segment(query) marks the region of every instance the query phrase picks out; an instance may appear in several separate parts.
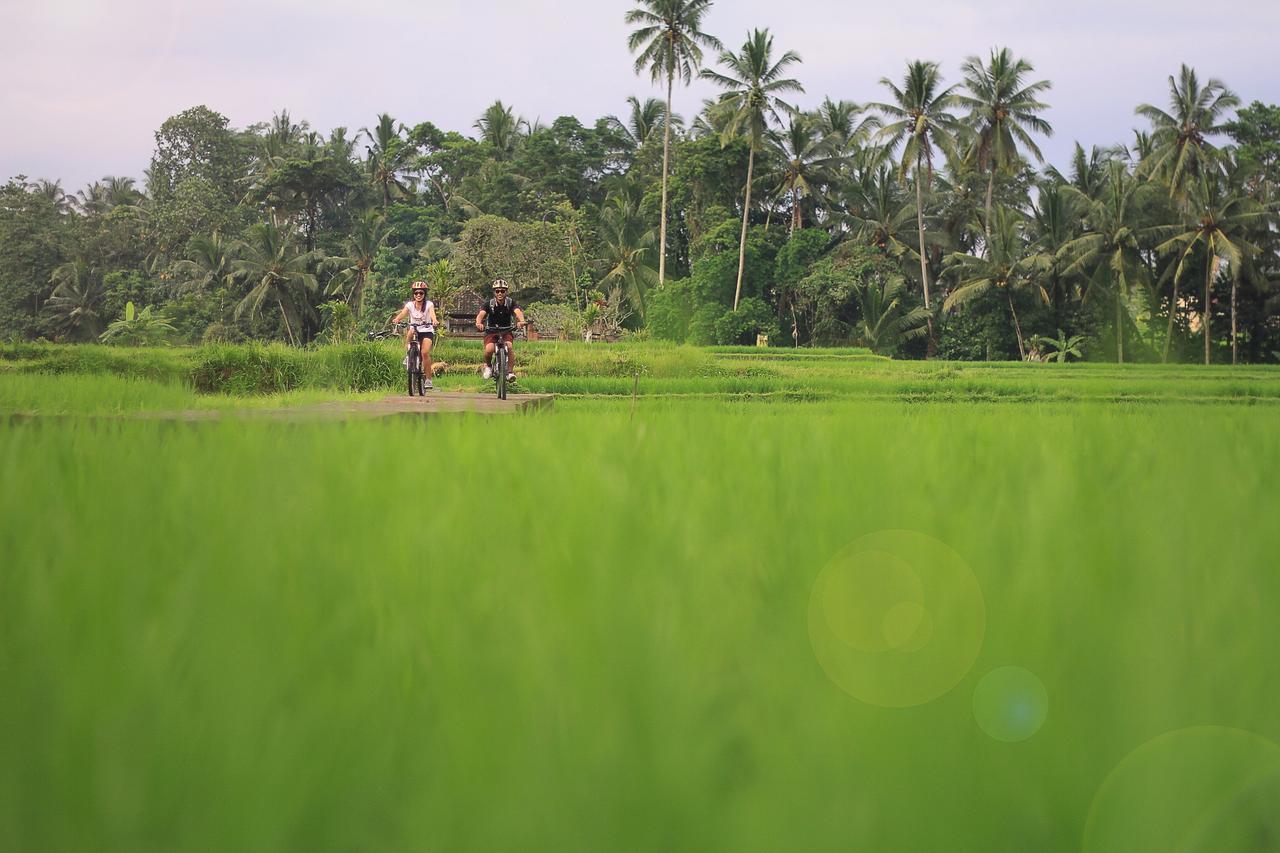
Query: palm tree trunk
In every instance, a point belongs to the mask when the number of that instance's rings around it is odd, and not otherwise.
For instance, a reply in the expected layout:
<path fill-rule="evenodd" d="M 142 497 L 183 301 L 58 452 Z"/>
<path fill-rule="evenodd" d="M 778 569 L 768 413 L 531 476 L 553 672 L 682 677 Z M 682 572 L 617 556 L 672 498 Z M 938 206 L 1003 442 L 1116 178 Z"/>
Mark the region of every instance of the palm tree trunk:
<path fill-rule="evenodd" d="M 1232 354 L 1232 362 L 1233 366 L 1238 364 L 1237 310 L 1238 276 L 1233 274 L 1237 271 L 1233 266 L 1232 272 L 1231 309 L 1231 332 Z"/>
<path fill-rule="evenodd" d="M 1021 360 L 1025 361 L 1026 359 L 1024 342 L 1018 318 L 1010 292 L 1006 291 L 1007 298 L 1015 328 L 1015 332 Z"/>
<path fill-rule="evenodd" d="M 277 296 L 277 304 L 282 316 L 291 345 L 296 346 L 296 339 L 292 330 L 287 314 L 280 298 Z"/>
<path fill-rule="evenodd" d="M 1179 283 L 1178 278 L 1175 273 L 1172 297 L 1169 310 L 1169 315 L 1166 338 L 1162 359 L 1162 363 L 1167 363 L 1176 313 L 1178 308 L 1178 289 Z"/>
<path fill-rule="evenodd" d="M 987 256 L 990 257 L 991 221 L 992 216 L 994 185 L 995 181 L 995 166 L 993 162 L 992 164 L 985 202 L 985 221 L 984 226 L 987 245 Z"/>
<path fill-rule="evenodd" d="M 753 175 L 755 145 L 753 143 L 749 150 L 749 162 L 744 204 L 740 243 L 739 262 L 733 309 L 736 313 L 739 305 L 745 262 L 745 244 L 747 233 Z"/>
<path fill-rule="evenodd" d="M 800 200 L 794 183 L 791 188 L 791 198 L 793 206 L 791 225 L 789 235 L 794 235 L 795 231 L 802 226 L 802 215 L 800 209 Z"/>
<path fill-rule="evenodd" d="M 1116 297 L 1116 309 L 1115 316 L 1117 340 L 1117 363 L 1124 363 L 1124 331 L 1122 311 L 1121 289 L 1117 286 Z"/>
<path fill-rule="evenodd" d="M 1217 256 L 1213 255 L 1207 265 L 1204 294 L 1204 301 L 1202 317 L 1202 322 L 1204 334 L 1204 363 L 1208 366 L 1211 362 L 1211 292 L 1212 282 L 1218 262 Z"/>
<path fill-rule="evenodd" d="M 925 309 L 931 312 L 930 295 L 923 215 L 923 193 L 921 178 L 922 157 L 918 152 L 917 157 L 915 180 L 916 185 L 917 217 L 920 265 L 924 304 Z M 928 333 L 928 355 L 932 356 L 936 348 L 935 332 L 931 313 L 927 319 Z"/>
<path fill-rule="evenodd" d="M 659 280 L 658 287 L 663 287 L 665 280 L 665 267 L 667 240 L 668 177 L 670 144 L 670 134 L 674 69 L 668 72 L 668 89 L 666 105 L 666 115 L 664 119 L 663 168 L 661 198 L 660 237 Z"/>

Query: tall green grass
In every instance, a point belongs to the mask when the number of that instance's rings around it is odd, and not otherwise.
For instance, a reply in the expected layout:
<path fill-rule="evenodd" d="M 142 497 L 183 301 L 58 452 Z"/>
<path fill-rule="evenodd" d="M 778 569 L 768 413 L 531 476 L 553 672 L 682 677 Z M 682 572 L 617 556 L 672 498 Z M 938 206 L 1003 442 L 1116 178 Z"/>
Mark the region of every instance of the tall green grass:
<path fill-rule="evenodd" d="M 1213 723 L 1280 739 L 1280 646 L 1277 410 L 1267 407 L 831 403 L 821 406 L 652 399 L 635 408 L 595 398 L 522 419 L 461 418 L 297 425 L 274 423 L 27 422 L 0 429 L 0 850 L 21 851 L 605 850 L 1080 851 L 1089 807 L 1114 768 L 1139 745 L 1168 730 Z M 920 531 L 947 543 L 970 565 L 985 598 L 986 634 L 974 667 L 936 701 L 899 710 L 863 705 L 826 677 L 809 644 L 809 601 L 817 575 L 852 539 L 887 528 Z M 984 674 L 1009 665 L 1028 669 L 1045 684 L 1049 705 L 1044 727 L 1023 743 L 995 742 L 974 723 L 973 694 Z M 1136 803 L 1158 802 L 1194 764 L 1157 779 Z M 1134 824 L 1157 822 L 1139 807 Z"/>

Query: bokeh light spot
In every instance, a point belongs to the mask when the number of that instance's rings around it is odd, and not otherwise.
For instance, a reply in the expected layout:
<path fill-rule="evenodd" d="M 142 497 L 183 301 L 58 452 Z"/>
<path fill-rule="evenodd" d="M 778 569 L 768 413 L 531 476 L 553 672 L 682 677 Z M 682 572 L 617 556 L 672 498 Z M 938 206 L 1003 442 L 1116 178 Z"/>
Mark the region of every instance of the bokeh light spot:
<path fill-rule="evenodd" d="M 975 689 L 973 699 L 973 713 L 978 726 L 993 739 L 1008 743 L 1014 743 L 1026 740 L 1038 732 L 1047 718 L 1049 706 L 1048 693 L 1042 681 L 1033 673 L 1021 667 L 1005 666 L 991 671 L 982 678 Z"/>

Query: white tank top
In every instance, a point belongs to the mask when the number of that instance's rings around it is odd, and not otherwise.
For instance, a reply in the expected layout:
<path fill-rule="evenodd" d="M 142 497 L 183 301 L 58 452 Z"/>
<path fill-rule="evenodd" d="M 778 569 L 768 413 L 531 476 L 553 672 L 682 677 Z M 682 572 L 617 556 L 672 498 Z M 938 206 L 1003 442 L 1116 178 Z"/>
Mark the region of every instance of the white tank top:
<path fill-rule="evenodd" d="M 430 313 L 434 306 L 431 300 L 425 300 L 422 310 L 418 310 L 414 301 L 411 300 L 405 304 L 404 308 L 408 313 L 410 325 L 415 328 L 426 331 L 434 331 L 434 325 L 429 321 Z"/>

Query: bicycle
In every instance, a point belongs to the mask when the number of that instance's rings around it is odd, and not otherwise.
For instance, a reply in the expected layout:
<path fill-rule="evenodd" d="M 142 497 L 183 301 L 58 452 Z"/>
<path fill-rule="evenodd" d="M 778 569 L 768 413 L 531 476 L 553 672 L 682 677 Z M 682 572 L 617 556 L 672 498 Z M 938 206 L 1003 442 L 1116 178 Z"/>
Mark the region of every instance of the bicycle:
<path fill-rule="evenodd" d="M 408 362 L 406 367 L 408 390 L 408 396 L 426 396 L 420 341 L 415 333 L 410 339 L 408 354 Z M 368 333 L 368 339 L 373 340 L 384 340 L 399 335 L 403 324 L 395 324 L 386 328 Z"/>
<path fill-rule="evenodd" d="M 511 355 L 510 348 L 511 344 L 501 339 L 503 335 L 515 333 L 517 327 L 511 326 L 502 327 L 488 327 L 484 330 L 486 335 L 497 335 L 494 357 L 493 377 L 496 383 L 497 393 L 498 398 L 503 400 L 507 398 L 508 377 Z"/>

